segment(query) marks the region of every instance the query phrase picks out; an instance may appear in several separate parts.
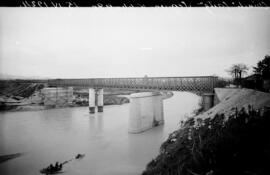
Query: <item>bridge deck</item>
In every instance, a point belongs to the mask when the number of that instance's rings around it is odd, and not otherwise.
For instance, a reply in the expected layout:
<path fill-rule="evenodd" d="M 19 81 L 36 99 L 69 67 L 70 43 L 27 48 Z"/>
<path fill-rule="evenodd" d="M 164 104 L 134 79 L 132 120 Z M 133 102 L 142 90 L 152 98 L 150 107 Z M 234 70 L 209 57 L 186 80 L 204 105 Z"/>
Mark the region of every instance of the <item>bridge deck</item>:
<path fill-rule="evenodd" d="M 50 86 L 57 86 L 64 87 L 71 86 L 75 87 L 96 88 L 113 88 L 145 90 L 164 90 L 179 91 L 204 92 L 213 92 L 214 88 L 215 88 L 217 83 L 218 77 L 214 76 L 196 76 L 192 77 L 155 77 L 133 78 L 101 78 L 79 79 L 59 79 L 37 80 L 16 80 L 14 81 L 25 83 L 46 83 Z"/>
<path fill-rule="evenodd" d="M 133 89 L 156 90 L 163 90 L 184 91 L 207 92 L 212 92 L 214 89 L 216 83 L 217 77 L 213 76 L 199 76 L 195 77 L 155 77 L 133 78 L 104 78 L 82 79 L 52 79 L 48 80 L 49 86 L 67 86 L 84 87 L 89 88 L 87 87 L 100 88 L 112 88 Z"/>

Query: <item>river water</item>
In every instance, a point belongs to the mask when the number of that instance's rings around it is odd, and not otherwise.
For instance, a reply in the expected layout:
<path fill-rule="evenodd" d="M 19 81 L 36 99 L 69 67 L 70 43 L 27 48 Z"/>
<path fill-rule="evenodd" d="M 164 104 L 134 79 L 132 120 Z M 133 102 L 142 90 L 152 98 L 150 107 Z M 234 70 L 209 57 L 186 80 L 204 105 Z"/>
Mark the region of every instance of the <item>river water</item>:
<path fill-rule="evenodd" d="M 64 108 L 38 111 L 10 112 L 0 113 L 0 155 L 22 152 L 22 156 L 0 164 L 0 175 L 35 175 L 40 174 L 39 170 L 57 161 L 62 162 L 74 158 L 76 154 L 81 153 L 87 154 L 82 160 L 73 160 L 63 166 L 64 175 L 135 175 L 139 174 L 144 170 L 147 163 L 153 158 L 157 156 L 161 143 L 166 140 L 169 134 L 179 127 L 179 121 L 189 114 L 198 107 L 199 96 L 191 93 L 181 92 L 174 92 L 174 96 L 168 99 L 164 100 L 164 117 L 165 121 L 164 125 L 159 126 L 139 134 L 128 134 L 129 104 L 109 106 L 104 106 L 104 112 L 90 115 L 87 107 Z"/>

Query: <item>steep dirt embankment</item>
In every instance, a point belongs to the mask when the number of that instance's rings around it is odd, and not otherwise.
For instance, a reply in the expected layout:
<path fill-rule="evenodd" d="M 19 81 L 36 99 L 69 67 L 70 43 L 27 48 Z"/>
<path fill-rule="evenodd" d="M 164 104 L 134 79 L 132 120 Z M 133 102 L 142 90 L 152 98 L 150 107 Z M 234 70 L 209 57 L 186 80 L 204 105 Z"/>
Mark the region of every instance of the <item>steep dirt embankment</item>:
<path fill-rule="evenodd" d="M 270 174 L 269 164 L 270 160 L 270 141 L 269 137 L 270 129 L 270 112 L 269 108 L 270 102 L 270 94 L 247 89 L 216 89 L 217 95 L 221 102 L 208 111 L 189 119 L 177 130 L 173 132 L 165 142 L 161 145 L 159 155 L 148 163 L 143 175 L 228 175 L 226 174 L 235 175 L 263 175 Z"/>
<path fill-rule="evenodd" d="M 217 113 L 221 114 L 222 113 L 227 117 L 233 114 L 234 113 L 236 108 L 240 109 L 243 107 L 247 109 L 249 105 L 253 106 L 254 109 L 258 109 L 264 107 L 270 107 L 270 93 L 267 93 L 254 90 L 250 89 L 244 89 L 246 88 L 241 89 L 221 88 L 216 88 L 215 91 L 217 98 L 219 102 L 218 104 L 209 110 L 196 117 L 204 119 L 207 118 L 213 118 Z"/>

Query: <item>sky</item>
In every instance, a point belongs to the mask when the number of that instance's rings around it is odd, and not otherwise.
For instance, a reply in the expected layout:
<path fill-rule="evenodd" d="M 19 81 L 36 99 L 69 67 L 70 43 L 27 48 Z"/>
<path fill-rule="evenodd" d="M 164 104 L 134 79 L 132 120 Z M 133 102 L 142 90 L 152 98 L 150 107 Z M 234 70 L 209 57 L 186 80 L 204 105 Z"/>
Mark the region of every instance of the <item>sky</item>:
<path fill-rule="evenodd" d="M 254 65 L 266 55 L 270 55 L 270 8 L 245 8 L 241 7 L 229 8 L 182 8 L 178 7 L 164 8 L 98 8 L 94 7 L 84 8 L 9 8 L 1 7 L 0 12 L 0 74 L 15 75 L 33 77 L 64 78 L 89 78 L 142 77 L 146 75 L 150 77 L 191 76 L 204 76 L 215 75 L 223 77 L 229 76 L 226 71 L 232 64 L 243 63 L 250 67 L 250 74 Z"/>

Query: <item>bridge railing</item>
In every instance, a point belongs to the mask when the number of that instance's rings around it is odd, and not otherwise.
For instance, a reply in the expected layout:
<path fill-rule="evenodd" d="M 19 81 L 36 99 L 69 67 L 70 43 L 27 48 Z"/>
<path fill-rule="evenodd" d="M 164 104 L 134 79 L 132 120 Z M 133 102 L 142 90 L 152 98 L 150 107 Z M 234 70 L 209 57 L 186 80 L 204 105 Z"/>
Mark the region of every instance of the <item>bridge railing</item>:
<path fill-rule="evenodd" d="M 136 89 L 153 89 L 164 90 L 187 91 L 213 91 L 217 81 L 217 77 L 213 76 L 198 76 L 196 77 L 161 77 L 127 78 L 104 78 L 82 79 L 56 79 L 48 80 L 48 84 L 51 86 L 78 86 L 83 87 L 104 88 L 113 88 Z"/>

